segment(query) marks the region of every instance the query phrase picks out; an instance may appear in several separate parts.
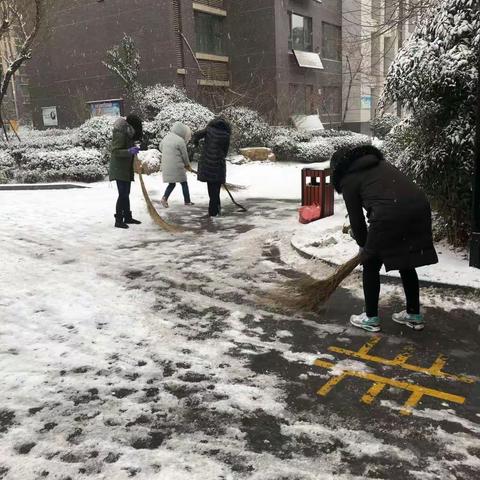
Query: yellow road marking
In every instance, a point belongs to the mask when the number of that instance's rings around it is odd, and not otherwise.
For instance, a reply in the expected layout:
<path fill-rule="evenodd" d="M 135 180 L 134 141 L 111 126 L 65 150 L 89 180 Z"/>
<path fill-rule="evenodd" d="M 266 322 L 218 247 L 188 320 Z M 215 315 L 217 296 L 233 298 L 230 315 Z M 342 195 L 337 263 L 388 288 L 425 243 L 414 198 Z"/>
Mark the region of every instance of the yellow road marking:
<path fill-rule="evenodd" d="M 321 388 L 316 392 L 322 396 L 327 396 L 335 385 L 341 382 L 344 378 L 353 377 L 365 379 L 374 383 L 366 394 L 362 397 L 361 401 L 370 405 L 386 385 L 408 391 L 413 392 L 405 403 L 403 408 L 400 413 L 404 415 L 409 415 L 413 407 L 417 406 L 423 396 L 428 396 L 450 402 L 461 404 L 465 403 L 465 398 L 460 396 L 402 381 L 399 381 L 367 372 L 347 370 L 333 377 Z M 313 363 L 317 366 L 330 369 L 336 366 L 333 363 L 318 359 Z"/>
<path fill-rule="evenodd" d="M 384 388 L 386 386 L 385 383 L 374 383 L 370 388 L 366 394 L 362 397 L 361 401 L 367 404 L 371 404 Z"/>
<path fill-rule="evenodd" d="M 333 346 L 329 347 L 330 351 L 361 359 L 366 361 L 370 361 L 390 366 L 396 366 L 404 369 L 451 380 L 467 383 L 475 383 L 479 379 L 474 377 L 463 375 L 455 375 L 442 371 L 447 361 L 447 356 L 439 355 L 430 368 L 426 368 L 411 364 L 406 362 L 412 353 L 412 347 L 408 346 L 404 351 L 393 359 L 388 359 L 374 355 L 370 355 L 370 351 L 381 341 L 381 336 L 374 336 L 357 351 L 347 349 Z"/>

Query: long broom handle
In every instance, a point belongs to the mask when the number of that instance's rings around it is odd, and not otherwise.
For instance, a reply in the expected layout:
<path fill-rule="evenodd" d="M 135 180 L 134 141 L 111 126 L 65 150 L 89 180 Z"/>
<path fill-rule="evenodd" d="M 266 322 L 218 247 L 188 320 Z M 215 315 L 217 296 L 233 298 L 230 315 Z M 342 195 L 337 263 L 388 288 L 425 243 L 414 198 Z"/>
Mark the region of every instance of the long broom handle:
<path fill-rule="evenodd" d="M 244 206 L 235 201 L 235 200 L 229 189 L 226 184 L 223 184 L 223 186 L 228 194 L 233 204 L 237 206 L 240 210 L 246 212 L 247 210 Z"/>
<path fill-rule="evenodd" d="M 237 202 L 236 201 L 228 188 L 226 183 L 221 184 L 228 194 L 233 204 L 237 206 L 240 210 L 246 212 L 247 210 L 245 207 Z M 198 171 L 191 169 L 191 172 L 197 175 L 198 177 Z"/>
<path fill-rule="evenodd" d="M 138 172 L 141 188 L 144 198 L 147 205 L 147 209 L 151 217 L 155 223 L 165 230 L 171 233 L 176 233 L 184 231 L 179 227 L 170 224 L 163 220 L 156 210 L 149 196 L 143 178 L 143 176 L 140 169 Z"/>

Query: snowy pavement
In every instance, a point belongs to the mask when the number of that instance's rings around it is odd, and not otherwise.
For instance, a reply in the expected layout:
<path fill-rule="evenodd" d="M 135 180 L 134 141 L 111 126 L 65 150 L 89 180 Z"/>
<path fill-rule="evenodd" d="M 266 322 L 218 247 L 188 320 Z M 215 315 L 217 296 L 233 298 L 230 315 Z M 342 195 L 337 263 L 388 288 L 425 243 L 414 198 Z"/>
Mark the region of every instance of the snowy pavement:
<path fill-rule="evenodd" d="M 0 208 L 2 256 L 0 310 L 0 479 L 14 480 L 55 479 L 227 480 L 412 479 L 475 479 L 480 473 L 480 398 L 478 336 L 480 300 L 449 296 L 448 292 L 426 291 L 427 330 L 413 333 L 387 321 L 369 355 L 353 356 L 372 337 L 347 325 L 349 313 L 361 310 L 359 282 L 353 277 L 319 315 L 300 315 L 264 304 L 265 292 L 296 274 L 294 268 L 321 275 L 326 266 L 299 258 L 290 246 L 290 236 L 297 226 L 296 204 L 277 171 L 260 187 L 240 194 L 249 211 L 240 214 L 225 199 L 224 216 L 212 222 L 206 219 L 204 185 L 192 184 L 194 208 L 186 208 L 178 202 L 179 191 L 174 192 L 166 219 L 190 229 L 175 236 L 159 230 L 147 216 L 138 184 L 133 188 L 133 211 L 144 223 L 125 231 L 112 228 L 115 191 L 105 182 L 88 189 L 62 191 L 2 192 Z M 407 383 L 441 393 L 439 399 L 426 394 L 408 416 L 401 413 L 410 394 L 401 386 Z M 383 299 L 384 319 L 400 306 L 398 288 L 387 286 Z M 158 178 L 147 178 L 149 189 L 157 205 L 162 194 Z M 378 359 L 392 359 L 409 349 L 409 359 L 390 365 Z M 329 392 L 317 393 L 334 376 L 343 377 Z M 248 169 L 243 169 L 231 181 L 246 183 Z M 283 196 L 286 200 L 267 200 L 253 197 Z M 299 168 L 285 167 L 295 180 Z M 380 378 L 393 383 L 382 390 Z M 421 365 L 420 370 L 409 370 L 405 365 Z M 361 401 L 369 390 L 372 402 Z"/>

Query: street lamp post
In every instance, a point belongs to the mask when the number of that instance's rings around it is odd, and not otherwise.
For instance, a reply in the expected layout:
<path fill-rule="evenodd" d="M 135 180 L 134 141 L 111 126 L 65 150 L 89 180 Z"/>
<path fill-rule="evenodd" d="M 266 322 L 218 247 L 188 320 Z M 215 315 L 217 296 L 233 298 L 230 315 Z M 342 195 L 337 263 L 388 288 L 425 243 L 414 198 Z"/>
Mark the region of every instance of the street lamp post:
<path fill-rule="evenodd" d="M 477 94 L 476 117 L 476 127 L 475 150 L 474 166 L 473 187 L 473 201 L 472 224 L 472 232 L 470 252 L 470 266 L 480 268 L 480 78 L 477 81 Z M 480 50 L 478 54 L 477 68 L 480 76 Z"/>

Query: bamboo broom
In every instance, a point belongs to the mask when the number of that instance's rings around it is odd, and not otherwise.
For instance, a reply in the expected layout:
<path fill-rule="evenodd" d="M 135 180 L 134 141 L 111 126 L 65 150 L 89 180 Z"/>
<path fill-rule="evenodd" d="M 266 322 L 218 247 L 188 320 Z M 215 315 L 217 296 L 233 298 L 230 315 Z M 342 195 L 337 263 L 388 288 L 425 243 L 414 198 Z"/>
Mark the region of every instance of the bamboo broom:
<path fill-rule="evenodd" d="M 360 263 L 360 254 L 353 258 L 341 266 L 330 276 L 322 280 L 315 279 L 308 275 L 304 275 L 301 279 L 292 280 L 269 295 L 269 299 L 277 304 L 279 303 L 288 308 L 310 312 L 315 311 L 329 299 L 339 286 L 355 269 Z"/>
<path fill-rule="evenodd" d="M 142 173 L 140 168 L 138 168 L 137 172 L 139 176 L 142 191 L 145 201 L 147 205 L 148 212 L 153 221 L 159 226 L 165 230 L 171 233 L 178 233 L 185 231 L 182 228 L 168 223 L 164 220 L 161 217 L 158 213 L 150 198 L 144 182 Z"/>

